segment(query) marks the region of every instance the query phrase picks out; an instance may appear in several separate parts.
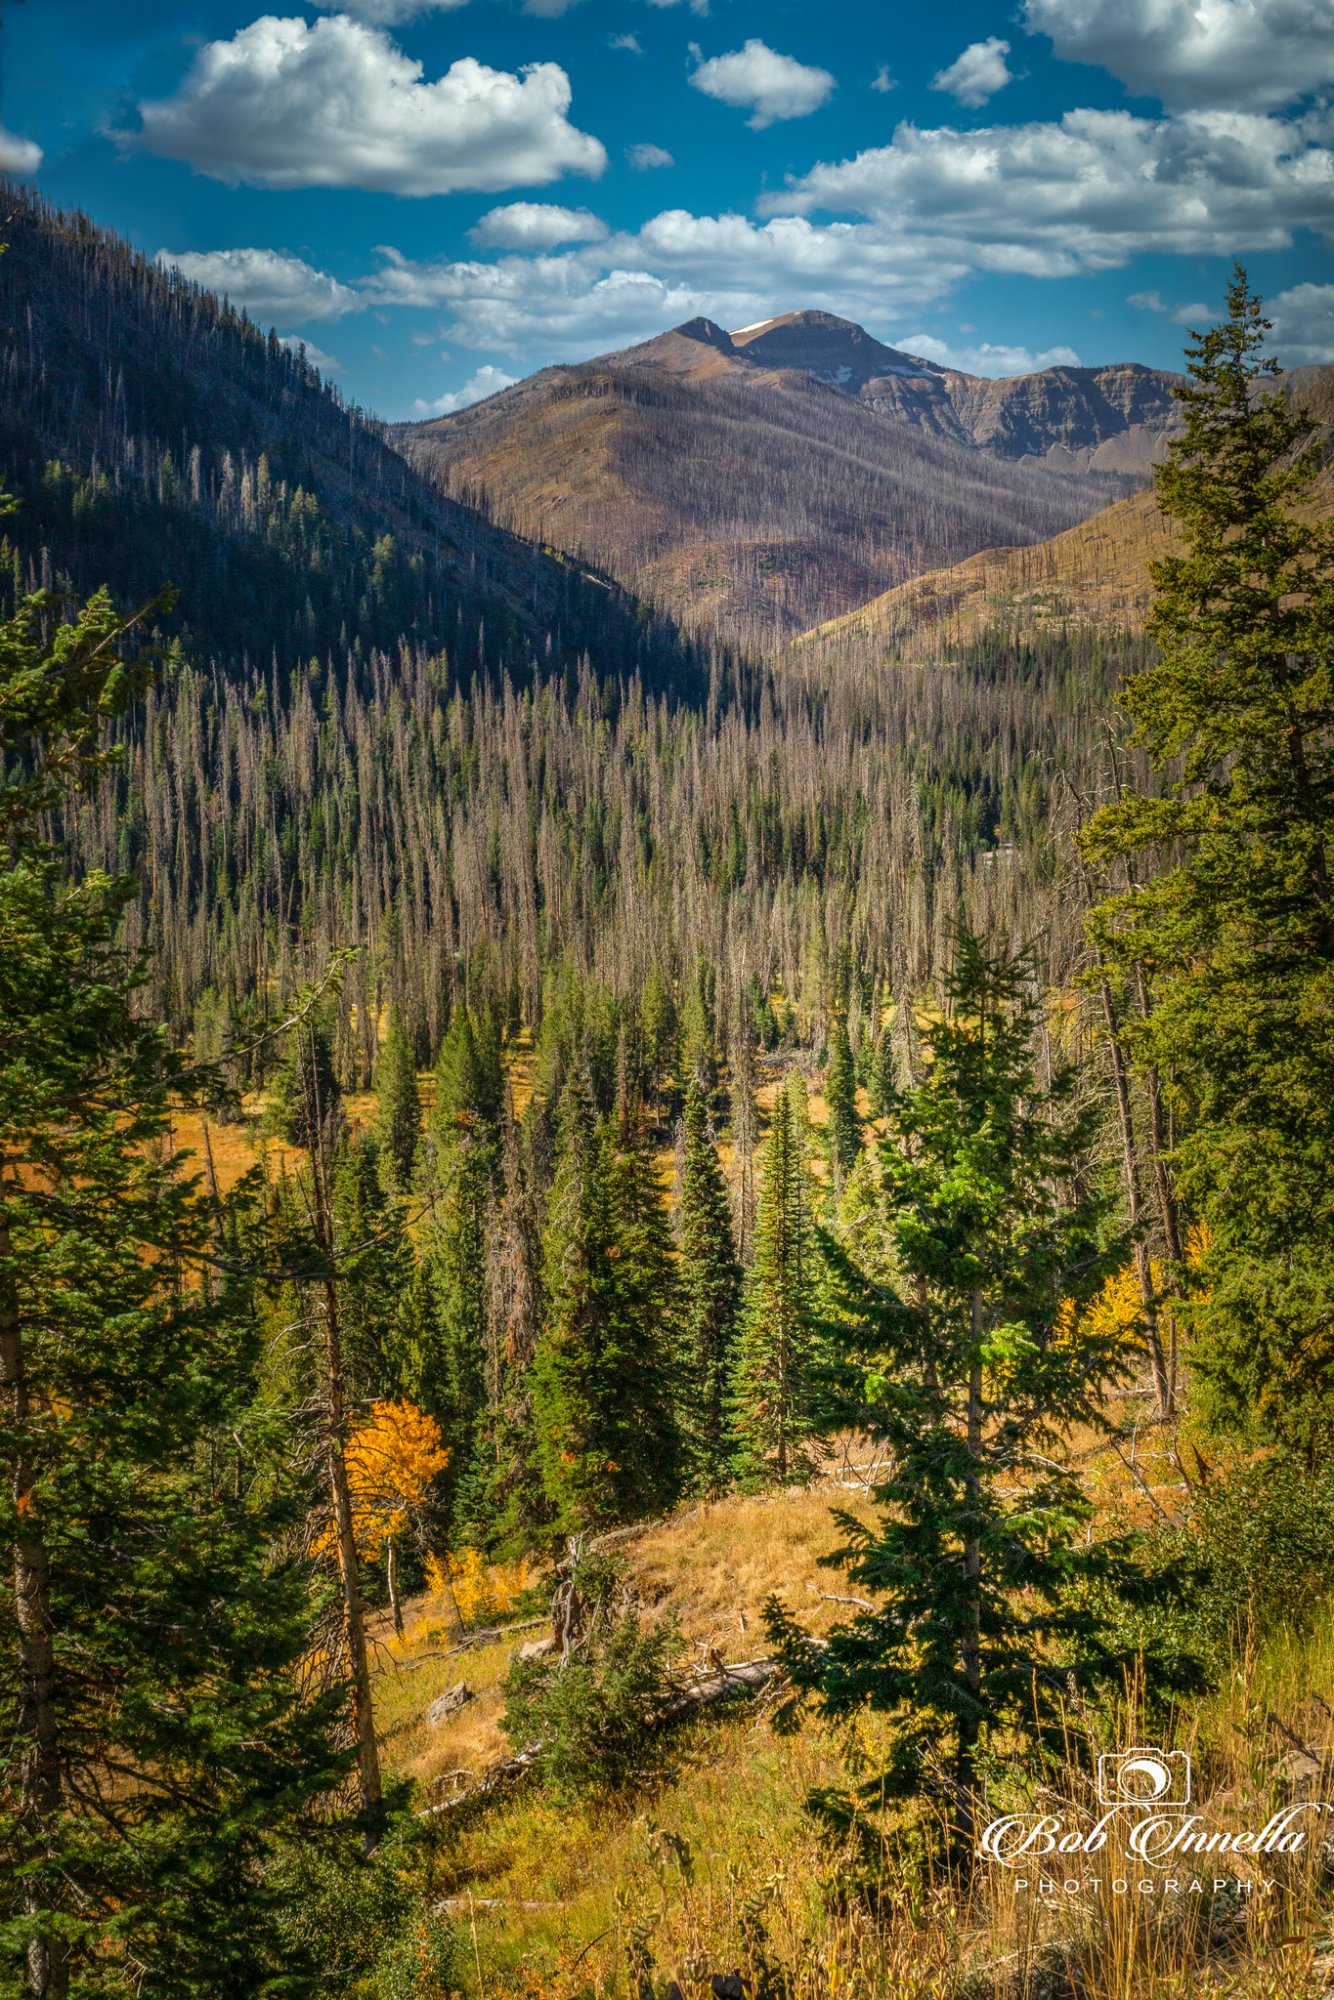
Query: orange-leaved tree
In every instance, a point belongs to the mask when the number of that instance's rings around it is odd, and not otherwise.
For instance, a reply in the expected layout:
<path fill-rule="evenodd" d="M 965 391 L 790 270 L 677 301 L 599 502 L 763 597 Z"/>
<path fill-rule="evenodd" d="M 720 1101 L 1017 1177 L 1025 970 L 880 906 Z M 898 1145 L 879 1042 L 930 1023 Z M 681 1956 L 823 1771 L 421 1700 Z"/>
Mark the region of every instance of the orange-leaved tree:
<path fill-rule="evenodd" d="M 403 1625 L 397 1573 L 398 1544 L 414 1513 L 421 1507 L 433 1482 L 451 1457 L 436 1420 L 408 1400 L 373 1402 L 368 1418 L 355 1429 L 349 1441 L 346 1458 L 356 1540 L 360 1553 L 369 1561 L 385 1553 L 388 1589 L 395 1631 L 402 1635 Z"/>

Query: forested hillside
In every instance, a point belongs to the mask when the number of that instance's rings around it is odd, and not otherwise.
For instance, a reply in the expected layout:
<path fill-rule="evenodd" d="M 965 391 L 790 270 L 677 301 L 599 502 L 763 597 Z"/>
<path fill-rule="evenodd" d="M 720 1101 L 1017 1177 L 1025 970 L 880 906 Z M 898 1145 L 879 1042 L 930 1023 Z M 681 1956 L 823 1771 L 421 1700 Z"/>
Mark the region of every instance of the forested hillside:
<path fill-rule="evenodd" d="M 647 618 L 607 581 L 524 543 L 429 486 L 301 359 L 209 294 L 156 266 L 81 216 L 51 210 L 20 190 L 11 193 L 0 279 L 0 471 L 23 507 L 10 526 L 3 565 L 12 592 L 66 574 L 79 590 L 110 580 L 121 602 L 144 601 L 170 582 L 179 608 L 165 629 L 185 639 L 194 660 L 231 672 L 276 667 L 283 684 L 298 664 L 353 648 L 361 659 L 404 642 L 443 654 L 460 681 L 482 668 L 525 677 L 535 666 L 566 667 L 595 646 L 603 675 L 640 672 L 688 691 L 695 665 L 669 628 Z"/>
<path fill-rule="evenodd" d="M 658 340 L 575 367 L 549 369 L 457 415 L 395 429 L 401 448 L 446 492 L 470 499 L 517 532 L 596 561 L 641 596 L 688 624 L 760 646 L 853 608 L 911 576 L 1001 542 L 1039 542 L 1127 490 L 1125 478 L 1081 469 L 1067 451 L 1065 473 L 1023 455 L 1025 437 L 1046 447 L 1064 434 L 1085 445 L 1102 436 L 1085 394 L 1073 430 L 1057 386 L 1029 377 L 1030 397 L 1047 426 L 1011 422 L 1017 450 L 980 450 L 950 400 L 950 377 L 882 347 L 858 328 L 821 314 L 802 314 L 734 339 L 708 321 L 693 321 Z M 986 384 L 958 378 L 971 388 L 989 439 L 1002 431 Z M 1106 431 L 1121 435 L 1134 417 L 1094 395 Z M 1153 409 L 1171 406 L 1166 380 L 1154 378 Z"/>
<path fill-rule="evenodd" d="M 66 576 L 77 590 L 109 576 L 127 608 L 171 581 L 180 609 L 154 622 L 181 641 L 182 661 L 126 725 L 126 752 L 91 804 L 72 806 L 63 832 L 78 865 L 133 872 L 139 885 L 128 934 L 151 953 L 151 1004 L 184 1036 L 197 1019 L 286 998 L 336 950 L 358 946 L 340 1036 L 351 1076 L 371 1076 L 382 1007 L 397 1008 L 421 1057 L 434 1048 L 458 997 L 535 1021 L 552 972 L 574 968 L 632 1007 L 653 968 L 683 979 L 700 963 L 728 966 L 719 1005 L 731 1016 L 775 983 L 821 1010 L 826 966 L 847 949 L 875 976 L 914 988 L 927 976 L 960 903 L 1043 930 L 1066 806 L 1057 766 L 1093 784 L 1097 718 L 1129 653 L 1117 635 L 1060 631 L 1014 652 L 984 637 L 945 680 L 926 672 L 886 679 L 851 664 L 809 675 L 691 646 L 611 587 L 438 496 L 295 359 L 207 297 L 148 266 L 106 235 L 32 207 L 19 212 L 0 272 L 8 323 L 8 445 L 22 506 L 6 527 L 10 592 Z M 1068 964 L 1068 927 L 1056 923 L 1052 964 Z"/>

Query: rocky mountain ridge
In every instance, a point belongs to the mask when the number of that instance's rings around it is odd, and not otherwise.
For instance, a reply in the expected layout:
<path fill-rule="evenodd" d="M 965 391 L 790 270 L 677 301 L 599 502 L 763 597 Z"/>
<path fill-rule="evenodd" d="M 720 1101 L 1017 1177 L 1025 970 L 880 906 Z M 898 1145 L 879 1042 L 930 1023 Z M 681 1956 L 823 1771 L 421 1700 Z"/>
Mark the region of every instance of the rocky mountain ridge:
<path fill-rule="evenodd" d="M 829 314 L 805 311 L 730 332 L 706 319 L 695 319 L 652 340 L 576 365 L 549 368 L 467 410 L 390 432 L 399 449 L 447 494 L 480 505 L 505 527 L 603 567 L 635 593 L 692 625 L 762 646 L 846 612 L 924 570 L 955 562 L 991 545 L 1043 541 L 1127 492 L 1160 445 L 1170 406 L 1170 379 L 1148 371 L 1070 371 L 1068 383 L 1028 377 L 1029 387 L 984 382 L 886 346 L 857 325 Z M 1095 460 L 1112 445 L 1122 454 L 1114 469 Z"/>
<path fill-rule="evenodd" d="M 894 420 L 1008 460 L 1042 458 L 1059 470 L 1141 472 L 1156 460 L 1177 424 L 1173 390 L 1180 377 L 1133 362 L 1085 368 L 1061 365 L 1019 376 L 990 378 L 973 375 L 884 344 L 855 323 L 820 311 L 801 311 L 730 332 L 700 317 L 648 342 L 599 358 L 601 365 L 652 368 L 696 378 L 728 368 L 799 371 Z"/>

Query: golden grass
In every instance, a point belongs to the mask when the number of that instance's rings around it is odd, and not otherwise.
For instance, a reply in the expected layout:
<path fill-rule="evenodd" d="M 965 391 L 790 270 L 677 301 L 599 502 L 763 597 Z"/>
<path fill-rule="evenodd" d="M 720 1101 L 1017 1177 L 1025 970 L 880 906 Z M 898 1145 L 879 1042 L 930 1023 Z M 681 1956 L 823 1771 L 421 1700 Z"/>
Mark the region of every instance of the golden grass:
<path fill-rule="evenodd" d="M 531 1786 L 458 1823 L 433 1821 L 432 1892 L 461 1927 L 467 2000 L 625 2000 L 634 1949 L 661 1984 L 672 1976 L 690 2000 L 707 1993 L 707 1973 L 738 1967 L 754 1976 L 757 1951 L 784 1965 L 790 2000 L 1183 2000 L 1313 2000 L 1332 1991 L 1327 1885 L 1318 1878 L 1317 1849 L 1268 1869 L 1274 1893 L 1168 1898 L 1099 1894 L 1023 1892 L 999 1869 L 981 1867 L 967 1897 L 945 1881 L 872 1917 L 836 1894 L 842 1863 L 822 1845 L 804 1803 L 809 1792 L 871 1767 L 884 1744 L 874 1716 L 837 1731 L 810 1719 L 796 1735 L 777 1733 L 763 1701 L 698 1723 L 675 1740 L 666 1777 L 627 1803 L 559 1804 Z M 868 1496 L 843 1484 L 870 1453 L 849 1439 L 820 1484 L 763 1495 L 730 1496 L 686 1508 L 621 1545 L 636 1591 L 652 1616 L 675 1621 L 686 1662 L 707 1647 L 732 1660 L 763 1652 L 762 1604 L 774 1590 L 816 1631 L 846 1614 L 825 1596 L 846 1586 L 817 1560 L 837 1542 L 831 1507 L 862 1513 Z M 1200 1808 L 1213 1826 L 1256 1826 L 1293 1791 L 1292 1739 L 1334 1757 L 1334 1617 L 1326 1610 L 1306 1636 L 1284 1631 L 1262 1648 L 1243 1649 L 1225 1686 L 1180 1716 L 1172 1741 L 1194 1757 Z M 509 1749 L 499 1725 L 511 1648 L 531 1631 L 446 1657 L 445 1607 L 424 1600 L 410 1608 L 407 1640 L 396 1660 L 382 1645 L 376 1704 L 387 1765 L 419 1782 L 422 1798 L 441 1797 Z M 1092 1433 L 1069 1442 L 1088 1470 L 1101 1521 L 1116 1529 L 1182 1508 L 1184 1490 L 1171 1436 L 1134 1420 L 1147 1406 L 1132 1396 L 1113 1412 L 1123 1423 L 1120 1454 Z M 435 1731 L 423 1722 L 429 1700 L 462 1678 L 478 1698 Z M 1106 1726 L 1109 1750 L 1144 1737 L 1130 1698 Z M 1254 1875 L 1252 1864 L 1230 1858 L 1218 1876 Z M 1077 1811 L 1083 1798 L 1073 1777 L 1065 1809 Z"/>

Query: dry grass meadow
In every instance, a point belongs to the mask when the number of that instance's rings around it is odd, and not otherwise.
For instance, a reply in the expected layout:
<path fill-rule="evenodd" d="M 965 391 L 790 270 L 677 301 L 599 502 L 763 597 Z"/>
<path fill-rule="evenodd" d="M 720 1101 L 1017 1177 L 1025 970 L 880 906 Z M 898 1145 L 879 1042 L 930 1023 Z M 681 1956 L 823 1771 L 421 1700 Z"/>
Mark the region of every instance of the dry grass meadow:
<path fill-rule="evenodd" d="M 462 1929 L 468 2000 L 615 2000 L 677 1980 L 687 2000 L 709 1993 L 708 1975 L 737 1969 L 771 2000 L 1223 2000 L 1311 2000 L 1334 1993 L 1333 1878 L 1318 1832 L 1297 1857 L 1260 1867 L 1239 1857 L 1201 1860 L 1198 1894 L 1182 1869 L 1177 1892 L 1136 1892 L 1145 1866 L 1108 1857 L 1018 1889 L 1012 1872 L 984 1863 L 966 1897 L 950 1882 L 905 1884 L 876 1914 L 839 1892 L 847 1861 L 822 1843 L 804 1804 L 809 1791 L 873 1768 L 881 1737 L 875 1717 L 834 1729 L 809 1716 L 794 1735 L 777 1726 L 772 1696 L 700 1720 L 678 1734 L 665 1776 L 630 1801 L 557 1803 L 529 1784 L 477 1811 L 433 1816 L 433 1893 Z M 622 1545 L 636 1593 L 649 1616 L 674 1621 L 684 1668 L 709 1655 L 750 1659 L 765 1651 L 761 1606 L 776 1589 L 815 1631 L 846 1614 L 826 1595 L 847 1587 L 817 1559 L 837 1541 L 830 1509 L 870 1505 L 855 1471 L 867 1454 L 850 1442 L 809 1486 L 691 1506 Z M 1212 1827 L 1255 1827 L 1295 1795 L 1334 1794 L 1334 1621 L 1326 1611 L 1308 1633 L 1241 1650 L 1226 1684 L 1177 1722 L 1171 1745 L 1193 1756 L 1199 1809 Z M 377 1705 L 388 1764 L 416 1781 L 422 1808 L 447 1799 L 511 1749 L 500 1727 L 508 1657 L 532 1628 L 459 1652 L 439 1602 L 414 1605 L 404 1645 L 380 1644 Z M 1118 1451 L 1086 1440 L 1082 1448 L 1100 1508 L 1120 1525 L 1179 1507 L 1184 1489 L 1170 1438 L 1135 1431 L 1132 1403 L 1125 1405 Z M 432 1697 L 463 1679 L 474 1695 L 458 1716 L 434 1730 L 424 1720 Z M 1098 1747 L 1112 1750 L 1143 1738 L 1131 1690 Z M 998 1804 L 1061 1811 L 1061 1799 L 1024 1797 L 1001 1773 Z M 1067 1812 L 1088 1809 L 1088 1782 L 1073 1759 L 1065 1784 Z"/>

